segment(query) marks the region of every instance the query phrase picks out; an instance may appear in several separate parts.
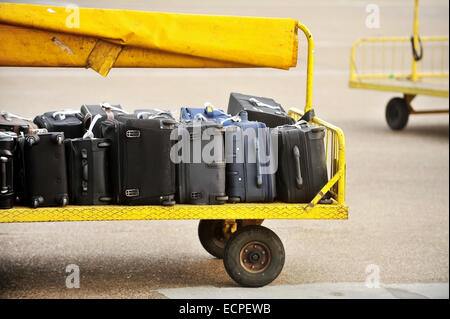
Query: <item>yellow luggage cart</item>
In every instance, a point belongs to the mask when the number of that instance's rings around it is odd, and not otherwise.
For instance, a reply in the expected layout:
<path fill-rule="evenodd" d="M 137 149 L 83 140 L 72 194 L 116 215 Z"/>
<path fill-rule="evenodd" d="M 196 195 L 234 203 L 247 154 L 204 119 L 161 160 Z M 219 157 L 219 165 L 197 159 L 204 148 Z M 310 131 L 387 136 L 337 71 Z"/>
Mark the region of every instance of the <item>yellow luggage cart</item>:
<path fill-rule="evenodd" d="M 394 97 L 387 104 L 385 114 L 386 120 L 390 128 L 394 130 L 401 130 L 406 126 L 410 114 L 431 114 L 448 113 L 449 109 L 419 110 L 414 109 L 411 103 L 417 95 L 424 95 L 447 98 L 449 97 L 449 36 L 429 36 L 419 37 L 418 0 L 415 0 L 413 31 L 413 37 L 387 37 L 358 39 L 353 45 L 351 52 L 349 88 L 355 88 L 403 93 L 403 97 Z M 409 55 L 412 63 L 406 63 Z"/>
<path fill-rule="evenodd" d="M 294 204 L 282 203 L 247 203 L 216 205 L 185 205 L 177 204 L 171 207 L 159 206 L 72 206 L 53 208 L 38 208 L 16 207 L 6 210 L 0 210 L 0 223 L 39 222 L 142 220 L 182 220 L 199 219 L 199 238 L 204 248 L 215 257 L 223 258 L 225 267 L 230 277 L 243 286 L 263 286 L 273 281 L 279 274 L 283 268 L 285 256 L 283 245 L 276 234 L 261 225 L 264 219 L 348 219 L 348 208 L 345 202 L 345 183 L 346 171 L 344 134 L 339 128 L 315 117 L 310 122 L 326 127 L 326 151 L 329 181 L 311 202 Z M 306 98 L 305 112 L 312 112 L 313 59 L 314 47 L 313 37 L 305 25 L 298 23 L 298 27 L 306 36 L 308 43 Z M 289 115 L 298 121 L 304 112 L 294 108 L 289 110 Z M 323 204 L 321 199 L 329 191 L 332 199 Z"/>

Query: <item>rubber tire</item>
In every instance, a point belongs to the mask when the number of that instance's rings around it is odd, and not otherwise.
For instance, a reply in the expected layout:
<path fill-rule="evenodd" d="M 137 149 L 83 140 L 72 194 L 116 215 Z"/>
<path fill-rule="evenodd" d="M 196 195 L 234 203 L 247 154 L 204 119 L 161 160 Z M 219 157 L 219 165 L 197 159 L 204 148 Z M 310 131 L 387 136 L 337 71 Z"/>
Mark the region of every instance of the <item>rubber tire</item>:
<path fill-rule="evenodd" d="M 225 268 L 230 277 L 238 284 L 245 287 L 261 287 L 267 285 L 277 278 L 283 268 L 285 260 L 285 252 L 284 247 L 279 237 L 271 230 L 263 226 L 254 225 L 250 225 L 239 229 L 232 235 L 226 245 L 223 259 Z M 258 273 L 250 273 L 240 264 L 240 253 L 242 248 L 248 243 L 256 240 L 262 242 L 267 246 L 271 254 L 271 261 L 269 266 L 264 272 Z"/>
<path fill-rule="evenodd" d="M 224 220 L 200 220 L 198 228 L 198 235 L 200 242 L 205 250 L 210 254 L 215 257 L 219 259 L 223 258 L 226 245 L 226 242 L 223 243 L 223 246 L 217 239 L 217 232 L 222 230 Z M 216 229 L 220 226 L 220 230 Z"/>
<path fill-rule="evenodd" d="M 404 98 L 395 97 L 391 99 L 388 103 L 386 107 L 385 115 L 388 126 L 393 130 L 401 130 L 405 128 L 408 122 L 410 111 L 407 103 Z"/>

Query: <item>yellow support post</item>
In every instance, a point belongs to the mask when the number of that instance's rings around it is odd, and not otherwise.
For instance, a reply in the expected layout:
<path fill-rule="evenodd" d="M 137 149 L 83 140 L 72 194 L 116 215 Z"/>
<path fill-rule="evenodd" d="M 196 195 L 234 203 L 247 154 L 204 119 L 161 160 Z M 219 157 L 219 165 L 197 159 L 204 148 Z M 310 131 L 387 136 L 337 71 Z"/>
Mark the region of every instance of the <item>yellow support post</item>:
<path fill-rule="evenodd" d="M 413 42 L 414 48 L 418 48 L 419 46 L 419 38 L 418 31 L 419 27 L 418 14 L 418 0 L 415 0 L 414 16 L 413 27 Z M 417 62 L 413 56 L 412 63 L 412 69 L 411 80 L 415 83 L 418 79 L 417 71 L 418 67 L 418 60 Z"/>
<path fill-rule="evenodd" d="M 306 93 L 306 98 L 305 113 L 313 109 L 312 102 L 313 79 L 314 61 L 314 41 L 313 37 L 311 33 L 307 27 L 301 23 L 298 23 L 298 27 L 305 35 L 307 39 L 308 47 L 307 66 L 307 70 Z"/>

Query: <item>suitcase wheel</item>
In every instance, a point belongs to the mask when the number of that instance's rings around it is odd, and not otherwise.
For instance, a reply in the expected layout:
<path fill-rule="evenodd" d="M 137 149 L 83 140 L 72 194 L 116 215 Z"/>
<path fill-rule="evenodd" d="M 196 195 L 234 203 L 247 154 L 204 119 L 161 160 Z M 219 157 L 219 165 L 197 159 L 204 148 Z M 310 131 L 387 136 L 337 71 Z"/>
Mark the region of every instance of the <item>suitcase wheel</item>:
<path fill-rule="evenodd" d="M 228 196 L 216 196 L 216 198 L 215 198 L 217 202 L 219 202 L 224 203 L 228 201 Z"/>
<path fill-rule="evenodd" d="M 31 135 L 33 136 L 28 136 L 26 137 L 26 141 L 29 146 L 32 146 L 38 143 L 39 141 L 39 136 L 35 135 Z"/>
<path fill-rule="evenodd" d="M 164 200 L 160 203 L 164 206 L 172 206 L 176 204 L 175 200 Z"/>
<path fill-rule="evenodd" d="M 240 197 L 229 197 L 228 201 L 231 203 L 239 203 L 241 201 Z"/>
<path fill-rule="evenodd" d="M 60 204 L 62 206 L 67 206 L 69 202 L 68 198 L 67 196 L 63 196 L 61 199 Z"/>
<path fill-rule="evenodd" d="M 277 278 L 283 268 L 285 260 L 285 253 L 283 245 L 278 236 L 272 231 L 265 227 L 257 225 L 250 225 L 238 229 L 230 238 L 226 244 L 223 259 L 225 268 L 230 277 L 236 282 L 242 286 L 251 287 L 260 287 L 268 284 Z"/>
<path fill-rule="evenodd" d="M 98 147 L 101 148 L 107 148 L 111 146 L 111 143 L 107 142 L 102 142 L 98 144 Z"/>
<path fill-rule="evenodd" d="M 61 145 L 62 144 L 64 140 L 64 136 L 60 134 L 57 135 L 53 138 L 55 138 L 55 142 L 59 145 Z"/>
<path fill-rule="evenodd" d="M 44 198 L 41 196 L 36 197 L 32 198 L 31 205 L 34 209 L 35 208 L 39 207 L 40 204 L 44 202 Z"/>

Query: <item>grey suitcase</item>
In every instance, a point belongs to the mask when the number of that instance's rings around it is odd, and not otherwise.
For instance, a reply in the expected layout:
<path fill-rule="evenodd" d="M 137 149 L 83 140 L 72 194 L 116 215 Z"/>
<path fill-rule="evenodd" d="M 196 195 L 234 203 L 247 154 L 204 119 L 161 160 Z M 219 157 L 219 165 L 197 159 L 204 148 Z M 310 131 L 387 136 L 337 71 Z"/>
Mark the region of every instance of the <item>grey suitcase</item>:
<path fill-rule="evenodd" d="M 175 119 L 170 111 L 166 110 L 154 109 L 138 109 L 134 111 L 134 116 L 135 114 L 138 119 L 142 119 L 161 118 L 159 117 L 168 119 L 175 120 Z"/>
<path fill-rule="evenodd" d="M 270 129 L 262 123 L 248 120 L 246 111 L 240 113 L 241 121 L 235 123 L 227 128 L 225 135 L 226 151 L 226 160 L 227 186 L 226 190 L 230 202 L 273 202 L 276 195 L 276 171 L 278 166 L 276 140 L 276 135 L 272 135 Z"/>
<path fill-rule="evenodd" d="M 224 156 L 223 129 L 221 125 L 213 121 L 191 121 L 182 123 L 178 126 L 178 130 L 185 130 L 186 134 L 184 141 L 189 141 L 189 143 L 183 143 L 183 147 L 180 152 L 181 157 L 181 161 L 177 166 L 177 202 L 189 204 L 224 204 L 228 199 L 225 190 L 226 185 L 225 176 L 225 170 L 226 166 Z M 205 146 L 215 150 L 210 152 L 213 156 L 210 160 L 201 154 L 206 150 Z M 205 130 L 212 133 L 209 139 L 202 139 Z M 183 142 L 179 139 L 178 144 Z"/>

